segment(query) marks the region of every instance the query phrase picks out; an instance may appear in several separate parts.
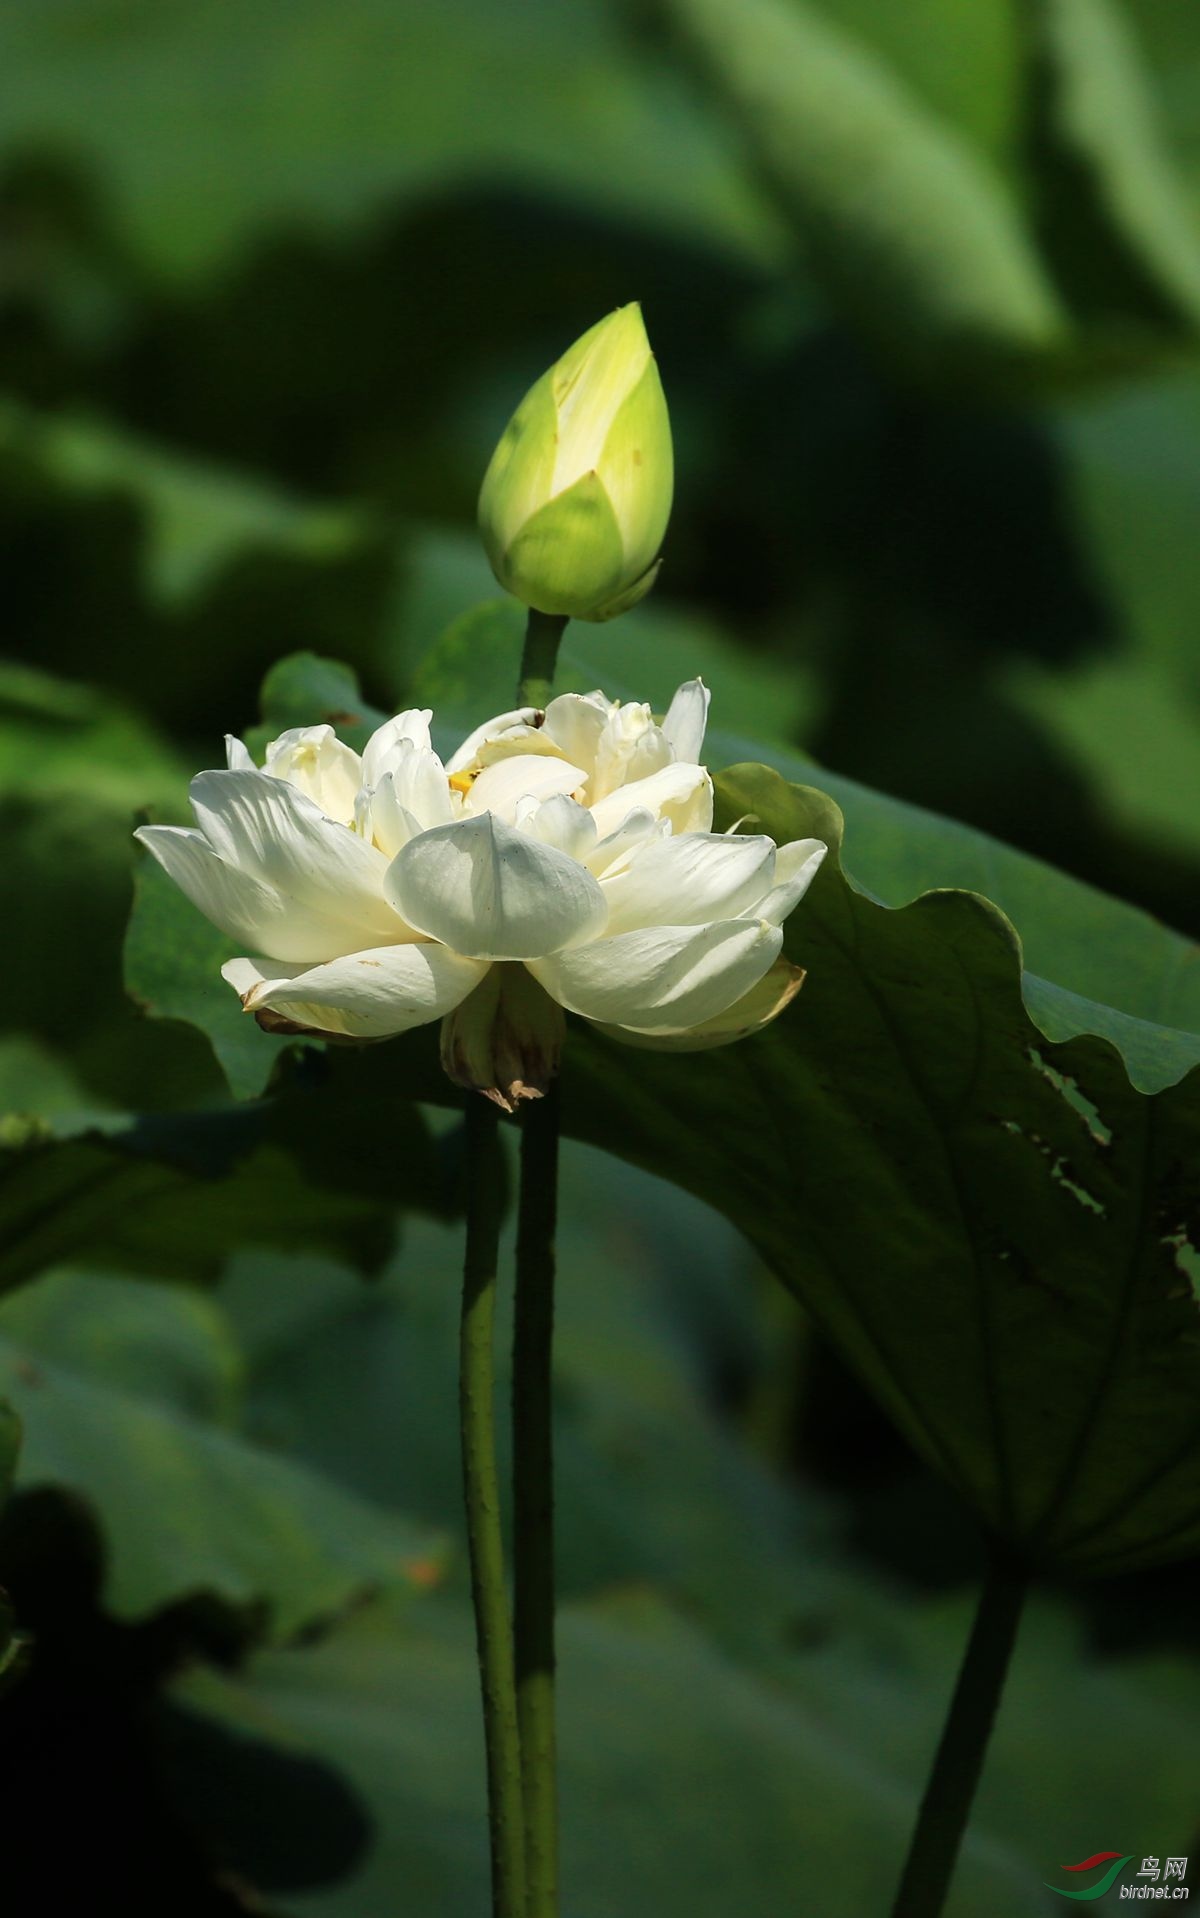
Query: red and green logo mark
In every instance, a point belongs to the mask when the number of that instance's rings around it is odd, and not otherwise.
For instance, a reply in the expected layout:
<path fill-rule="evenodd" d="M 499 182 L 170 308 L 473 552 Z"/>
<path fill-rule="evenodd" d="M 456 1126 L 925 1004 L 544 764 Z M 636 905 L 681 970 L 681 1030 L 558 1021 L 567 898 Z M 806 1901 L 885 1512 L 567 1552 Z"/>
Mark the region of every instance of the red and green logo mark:
<path fill-rule="evenodd" d="M 1089 1872 L 1101 1865 L 1107 1864 L 1108 1868 L 1096 1881 L 1085 1887 L 1067 1889 L 1047 1883 L 1047 1887 L 1063 1897 L 1078 1901 L 1085 1901 L 1097 1899 L 1108 1892 L 1125 1865 L 1130 1862 L 1133 1854 L 1123 1855 L 1109 1851 L 1094 1854 L 1079 1863 L 1062 1867 L 1064 1871 L 1074 1873 Z"/>

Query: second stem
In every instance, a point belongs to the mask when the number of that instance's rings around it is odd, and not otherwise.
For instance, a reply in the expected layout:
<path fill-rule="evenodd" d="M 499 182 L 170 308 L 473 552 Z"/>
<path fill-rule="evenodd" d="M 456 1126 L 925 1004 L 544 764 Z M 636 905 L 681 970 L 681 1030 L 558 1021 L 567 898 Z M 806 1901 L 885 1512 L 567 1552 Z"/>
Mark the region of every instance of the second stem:
<path fill-rule="evenodd" d="M 553 1081 L 545 1096 L 530 1105 L 523 1116 L 515 1300 L 513 1386 L 515 1658 L 526 1840 L 526 1875 L 529 1918 L 553 1918 L 557 1910 L 557 1813 L 555 1696 L 555 1607 L 552 1359 L 559 1120 L 557 1081 Z"/>

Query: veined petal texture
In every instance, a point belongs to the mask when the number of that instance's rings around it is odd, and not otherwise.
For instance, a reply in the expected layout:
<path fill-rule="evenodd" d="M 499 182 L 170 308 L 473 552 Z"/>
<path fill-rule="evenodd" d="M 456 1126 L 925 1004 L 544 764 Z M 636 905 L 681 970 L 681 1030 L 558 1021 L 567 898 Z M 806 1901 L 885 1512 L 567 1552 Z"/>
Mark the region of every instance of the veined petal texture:
<path fill-rule="evenodd" d="M 598 882 L 575 859 L 486 813 L 421 835 L 404 847 L 387 871 L 386 891 L 395 909 L 407 923 L 458 952 L 475 958 L 527 960 L 594 938 L 603 930 L 608 911 Z"/>
<path fill-rule="evenodd" d="M 568 1009 L 597 1022 L 641 1028 L 666 1027 L 683 1028 L 710 1019 L 734 1003 L 767 972 L 778 955 L 782 941 L 781 929 L 763 922 L 736 920 L 696 927 L 661 926 L 620 934 L 531 963 L 529 969 L 546 990 Z"/>

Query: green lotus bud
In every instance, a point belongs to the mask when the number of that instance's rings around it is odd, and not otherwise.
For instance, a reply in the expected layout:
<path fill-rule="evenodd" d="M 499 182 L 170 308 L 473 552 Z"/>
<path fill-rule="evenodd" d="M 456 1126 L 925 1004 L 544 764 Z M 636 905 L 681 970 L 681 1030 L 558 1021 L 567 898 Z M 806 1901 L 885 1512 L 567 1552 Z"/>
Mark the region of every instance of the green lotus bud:
<path fill-rule="evenodd" d="M 508 591 L 537 611 L 592 621 L 605 621 L 635 604 L 652 586 L 669 517 L 673 490 L 673 453 L 665 397 L 637 303 L 615 310 L 583 335 L 529 391 L 503 434 L 485 476 L 479 502 L 480 529 L 495 576 Z"/>

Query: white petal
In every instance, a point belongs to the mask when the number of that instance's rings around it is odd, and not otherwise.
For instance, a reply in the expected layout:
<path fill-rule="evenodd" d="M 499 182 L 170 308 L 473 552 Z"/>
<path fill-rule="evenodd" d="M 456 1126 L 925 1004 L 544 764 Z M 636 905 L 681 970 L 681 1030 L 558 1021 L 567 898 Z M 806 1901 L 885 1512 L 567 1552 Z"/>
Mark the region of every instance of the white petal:
<path fill-rule="evenodd" d="M 397 799 L 394 775 L 388 773 L 366 803 L 363 830 L 390 862 L 411 839 L 417 837 L 425 828 L 421 821 Z"/>
<path fill-rule="evenodd" d="M 649 706 L 637 703 L 627 703 L 612 711 L 598 739 L 589 791 L 590 803 L 594 804 L 616 789 L 646 778 L 670 764 L 676 756 L 661 730 L 653 723 Z"/>
<path fill-rule="evenodd" d="M 623 869 L 602 882 L 609 909 L 608 934 L 656 925 L 698 925 L 737 917 L 759 902 L 771 887 L 775 865 L 775 843 L 768 837 L 732 837 L 694 832 L 654 839 L 635 851 Z"/>
<path fill-rule="evenodd" d="M 355 817 L 355 802 L 361 779 L 361 767 L 358 755 L 338 739 L 331 725 L 290 729 L 268 745 L 263 771 L 272 777 L 286 781 L 313 801 L 327 817 L 348 826 Z"/>
<path fill-rule="evenodd" d="M 780 925 L 807 891 L 827 853 L 828 847 L 817 839 L 807 839 L 778 846 L 775 862 L 774 882 L 771 890 L 752 908 L 754 915 Z"/>
<path fill-rule="evenodd" d="M 712 1049 L 752 1035 L 771 1023 L 794 998 L 806 976 L 804 970 L 781 956 L 772 965 L 760 980 L 723 1012 L 690 1028 L 658 1028 L 638 1030 L 620 1026 L 606 1026 L 599 1028 L 610 1036 L 635 1047 L 664 1051 L 692 1051 Z"/>
<path fill-rule="evenodd" d="M 226 980 L 238 991 L 246 1011 L 272 1013 L 302 1028 L 362 1039 L 380 1039 L 438 1019 L 461 1002 L 479 982 L 488 968 L 434 945 L 422 943 L 362 950 L 320 966 L 290 970 L 245 959 L 233 960 L 221 969 Z"/>
<path fill-rule="evenodd" d="M 557 794 L 545 800 L 528 802 L 519 812 L 517 822 L 520 828 L 544 844 L 557 849 L 584 864 L 596 845 L 596 829 L 590 811 L 565 794 Z"/>
<path fill-rule="evenodd" d="M 615 706 L 600 690 L 585 695 L 563 694 L 550 701 L 545 710 L 544 732 L 559 748 L 566 758 L 583 767 L 590 773 L 594 768 L 599 739 Z"/>
<path fill-rule="evenodd" d="M 577 861 L 486 814 L 422 834 L 404 848 L 387 871 L 387 891 L 396 911 L 410 924 L 459 953 L 485 959 L 530 959 L 596 936 L 605 924 L 606 908 L 599 884 Z"/>
<path fill-rule="evenodd" d="M 712 1018 L 734 1003 L 768 971 L 778 954 L 783 939 L 779 929 L 766 923 L 736 920 L 699 927 L 655 927 L 606 938 L 529 964 L 529 969 L 545 989 L 568 1009 L 599 1022 L 639 1028 L 687 1028 Z"/>
<path fill-rule="evenodd" d="M 398 750 L 404 742 L 429 751 L 431 743 L 430 734 L 431 709 L 408 709 L 398 714 L 375 731 L 366 744 L 362 762 L 362 783 L 371 789 L 377 786 L 386 773 L 395 768 Z"/>
<path fill-rule="evenodd" d="M 635 807 L 614 831 L 598 841 L 582 861 L 595 876 L 600 879 L 626 868 L 638 849 L 650 841 L 665 837 L 671 832 L 669 822 L 659 818 L 648 809 Z"/>
<path fill-rule="evenodd" d="M 446 763 L 447 774 L 452 774 L 471 765 L 481 747 L 486 741 L 499 739 L 512 732 L 530 728 L 538 709 L 531 707 L 525 707 L 498 715 L 479 726 L 465 739 Z"/>
<path fill-rule="evenodd" d="M 390 768 L 383 778 L 391 781 L 395 800 L 418 820 L 423 828 L 451 823 L 457 813 L 443 763 L 435 752 L 406 741 L 400 743 L 393 755 Z"/>
<path fill-rule="evenodd" d="M 221 931 L 256 950 L 287 961 L 325 959 L 353 949 L 354 930 L 309 908 L 283 899 L 279 893 L 219 858 L 201 832 L 173 827 L 146 826 L 138 829 L 136 835 L 189 899 Z"/>
<path fill-rule="evenodd" d="M 591 807 L 601 838 L 605 837 L 617 829 L 634 808 L 646 808 L 657 817 L 668 819 L 675 832 L 709 831 L 712 825 L 713 803 L 711 778 L 702 766 L 672 763 L 647 778 L 620 787 Z"/>
<path fill-rule="evenodd" d="M 316 805 L 287 782 L 260 772 L 203 772 L 192 781 L 190 792 L 197 819 L 210 844 L 222 859 L 280 895 L 286 905 L 305 908 L 347 928 L 345 951 L 407 937 L 381 892 L 388 861 L 357 834 L 327 818 Z M 307 957 L 333 956 L 311 950 Z"/>
<path fill-rule="evenodd" d="M 681 684 L 676 692 L 662 724 L 662 731 L 674 750 L 676 760 L 697 764 L 701 758 L 711 694 L 700 678 Z"/>
<path fill-rule="evenodd" d="M 226 734 L 225 739 L 227 768 L 231 770 L 257 770 L 255 763 L 248 749 L 240 738 Z"/>
<path fill-rule="evenodd" d="M 464 802 L 467 815 L 476 815 L 488 810 L 511 825 L 515 819 L 518 802 L 527 797 L 543 799 L 557 793 L 568 794 L 583 786 L 586 776 L 583 769 L 555 756 L 519 754 L 486 766 L 472 784 Z"/>

